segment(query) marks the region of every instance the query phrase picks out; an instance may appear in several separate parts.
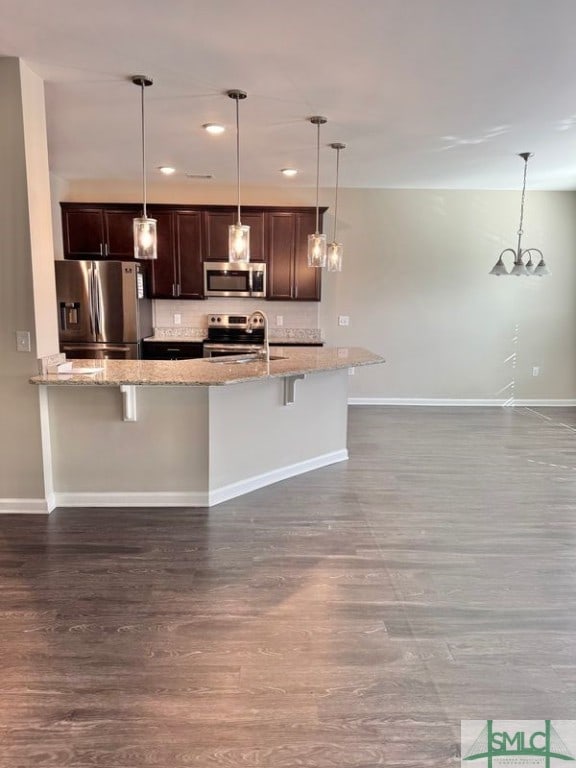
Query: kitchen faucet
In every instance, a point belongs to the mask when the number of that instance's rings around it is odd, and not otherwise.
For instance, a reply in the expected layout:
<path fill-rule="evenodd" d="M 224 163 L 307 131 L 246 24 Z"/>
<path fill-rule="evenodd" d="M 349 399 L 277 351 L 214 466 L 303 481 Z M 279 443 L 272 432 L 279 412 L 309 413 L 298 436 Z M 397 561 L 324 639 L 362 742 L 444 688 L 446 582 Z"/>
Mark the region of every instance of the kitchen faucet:
<path fill-rule="evenodd" d="M 268 362 L 270 357 L 269 352 L 268 325 L 268 320 L 266 314 L 260 310 L 256 310 L 247 318 L 247 333 L 251 334 L 253 331 L 252 323 L 256 318 L 260 318 L 263 320 L 264 328 L 264 339 L 263 350 L 257 354 L 265 361 Z"/>

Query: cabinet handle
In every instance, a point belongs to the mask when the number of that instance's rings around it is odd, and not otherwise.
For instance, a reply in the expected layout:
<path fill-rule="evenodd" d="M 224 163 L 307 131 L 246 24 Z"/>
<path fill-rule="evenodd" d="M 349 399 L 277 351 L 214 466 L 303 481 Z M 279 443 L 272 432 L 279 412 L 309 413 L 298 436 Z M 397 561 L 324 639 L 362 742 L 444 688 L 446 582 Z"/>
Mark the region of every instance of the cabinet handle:
<path fill-rule="evenodd" d="M 104 246 L 104 255 L 107 256 L 109 255 L 109 250 L 108 243 L 105 243 Z"/>
<path fill-rule="evenodd" d="M 181 294 L 181 288 L 180 284 L 177 284 L 177 296 L 179 297 Z"/>
<path fill-rule="evenodd" d="M 176 284 L 173 283 L 172 286 L 172 296 L 175 297 L 177 296 L 176 289 Z"/>
<path fill-rule="evenodd" d="M 104 255 L 103 252 L 103 245 L 101 242 L 99 245 L 99 252 L 101 256 Z"/>

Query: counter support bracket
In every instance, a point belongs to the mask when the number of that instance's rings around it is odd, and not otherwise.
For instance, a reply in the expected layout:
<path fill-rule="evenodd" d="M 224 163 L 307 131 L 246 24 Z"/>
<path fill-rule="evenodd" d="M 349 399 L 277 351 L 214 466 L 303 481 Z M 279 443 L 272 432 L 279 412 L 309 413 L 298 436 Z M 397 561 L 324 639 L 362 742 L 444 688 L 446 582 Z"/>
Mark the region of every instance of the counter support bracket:
<path fill-rule="evenodd" d="M 284 377 L 284 404 L 285 406 L 294 404 L 295 400 L 295 381 L 300 380 L 306 379 L 304 374 L 298 374 Z"/>
<path fill-rule="evenodd" d="M 132 385 L 120 385 L 120 391 L 122 395 L 123 421 L 128 422 L 137 422 L 137 409 L 136 386 Z"/>

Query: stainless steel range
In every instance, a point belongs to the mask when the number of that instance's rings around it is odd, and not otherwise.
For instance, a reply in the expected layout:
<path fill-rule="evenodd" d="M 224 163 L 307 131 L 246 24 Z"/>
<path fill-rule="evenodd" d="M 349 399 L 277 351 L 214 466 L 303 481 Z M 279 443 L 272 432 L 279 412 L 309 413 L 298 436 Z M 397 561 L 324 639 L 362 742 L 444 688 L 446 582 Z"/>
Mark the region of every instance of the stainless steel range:
<path fill-rule="evenodd" d="M 203 357 L 212 357 L 237 354 L 261 352 L 265 344 L 265 322 L 262 316 L 213 314 L 208 316 L 208 334 L 203 344 Z"/>

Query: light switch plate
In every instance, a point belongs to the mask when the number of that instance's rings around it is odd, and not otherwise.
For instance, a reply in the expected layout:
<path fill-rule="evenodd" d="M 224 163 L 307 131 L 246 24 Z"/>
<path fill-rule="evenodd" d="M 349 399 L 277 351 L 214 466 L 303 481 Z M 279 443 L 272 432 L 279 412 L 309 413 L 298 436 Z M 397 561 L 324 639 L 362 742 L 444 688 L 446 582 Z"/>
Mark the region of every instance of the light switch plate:
<path fill-rule="evenodd" d="M 282 327 L 283 325 L 283 316 L 281 315 L 276 315 L 276 326 L 278 327 Z"/>
<path fill-rule="evenodd" d="M 349 326 L 349 322 L 350 320 L 349 316 L 340 315 L 338 318 L 338 322 L 339 326 Z"/>
<path fill-rule="evenodd" d="M 31 337 L 29 331 L 16 331 L 16 348 L 18 352 L 31 352 Z"/>

